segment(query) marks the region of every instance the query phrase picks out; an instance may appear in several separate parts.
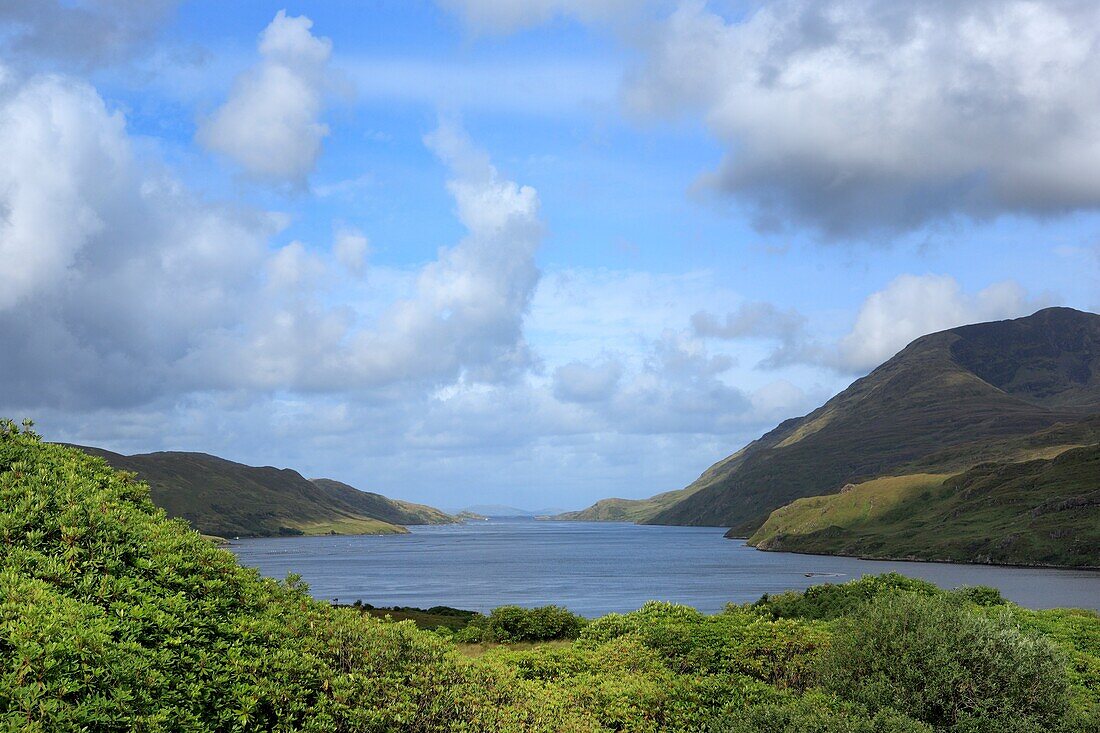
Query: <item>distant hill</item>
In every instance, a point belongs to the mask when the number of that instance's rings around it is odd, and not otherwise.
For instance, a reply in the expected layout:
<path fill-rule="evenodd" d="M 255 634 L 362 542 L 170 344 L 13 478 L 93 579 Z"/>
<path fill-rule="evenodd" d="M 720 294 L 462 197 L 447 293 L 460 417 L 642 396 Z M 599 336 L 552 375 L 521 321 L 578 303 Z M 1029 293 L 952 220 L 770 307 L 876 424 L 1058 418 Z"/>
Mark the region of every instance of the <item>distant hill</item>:
<path fill-rule="evenodd" d="M 460 514 L 468 514 L 479 515 L 483 517 L 520 518 L 531 518 L 549 516 L 557 514 L 562 510 L 556 508 L 550 509 L 528 510 L 500 504 L 489 504 L 487 505 L 478 505 L 467 507 L 461 510 Z"/>
<path fill-rule="evenodd" d="M 799 499 L 775 511 L 748 541 L 761 549 L 874 557 L 902 557 L 924 560 L 959 560 L 1013 564 L 1100 567 L 1100 444 L 1064 451 L 1054 458 L 1012 463 L 986 463 L 954 476 L 922 474 L 875 479 L 837 494 Z"/>
<path fill-rule="evenodd" d="M 639 501 L 609 500 L 572 515 L 576 518 L 625 518 L 644 523 L 722 526 L 731 527 L 728 536 L 747 537 L 761 527 L 773 511 L 799 498 L 839 493 L 847 484 L 862 484 L 877 478 L 921 473 L 954 475 L 986 461 L 1020 461 L 1100 441 L 1100 316 L 1065 308 L 1048 308 L 1026 318 L 965 326 L 924 336 L 809 415 L 788 421 L 710 468 L 687 488 Z"/>
<path fill-rule="evenodd" d="M 402 525 L 436 523 L 454 520 L 438 510 L 359 491 L 348 485 L 325 479 L 310 481 L 294 470 L 249 466 L 202 453 L 162 452 L 127 456 L 96 448 L 78 446 L 85 452 L 102 457 L 114 468 L 133 472 L 150 485 L 153 501 L 171 516 L 185 519 L 201 533 L 224 537 L 311 534 L 391 534 L 408 532 Z"/>
<path fill-rule="evenodd" d="M 434 507 L 386 497 L 376 493 L 363 491 L 344 483 L 330 479 L 312 479 L 312 483 L 332 498 L 345 503 L 360 513 L 373 518 L 399 525 L 425 525 L 454 523 L 456 518 Z"/>

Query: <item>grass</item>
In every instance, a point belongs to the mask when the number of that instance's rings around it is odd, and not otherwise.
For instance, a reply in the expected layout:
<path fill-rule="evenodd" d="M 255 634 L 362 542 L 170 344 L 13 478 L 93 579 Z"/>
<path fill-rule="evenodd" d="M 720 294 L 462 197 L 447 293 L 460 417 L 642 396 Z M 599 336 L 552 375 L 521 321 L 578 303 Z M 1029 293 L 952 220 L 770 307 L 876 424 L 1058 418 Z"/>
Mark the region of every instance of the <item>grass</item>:
<path fill-rule="evenodd" d="M 773 512 L 766 523 L 748 541 L 761 549 L 888 558 L 1081 567 L 1100 567 L 1100 444 L 1064 451 L 1055 458 L 984 464 L 947 478 L 924 474 L 871 481 L 843 493 L 802 499 Z"/>
<path fill-rule="evenodd" d="M 305 536 L 334 535 L 379 535 L 406 534 L 410 531 L 404 527 L 391 524 L 380 520 L 368 518 L 348 518 L 323 522 L 299 524 L 293 528 L 300 530 Z"/>
<path fill-rule="evenodd" d="M 804 535 L 834 527 L 855 528 L 874 522 L 903 502 L 939 488 L 949 476 L 944 474 L 915 474 L 903 476 L 878 478 L 852 487 L 838 494 L 802 498 L 774 511 L 764 525 L 752 535 L 749 543 L 766 550 L 778 535 Z"/>
<path fill-rule="evenodd" d="M 466 657 L 475 659 L 483 656 L 487 653 L 497 649 L 505 649 L 513 651 L 530 651 L 538 649 L 562 649 L 572 647 L 574 643 L 572 640 L 554 640 L 541 642 L 515 642 L 506 644 L 485 642 L 474 644 L 459 643 L 455 645 L 458 652 Z"/>

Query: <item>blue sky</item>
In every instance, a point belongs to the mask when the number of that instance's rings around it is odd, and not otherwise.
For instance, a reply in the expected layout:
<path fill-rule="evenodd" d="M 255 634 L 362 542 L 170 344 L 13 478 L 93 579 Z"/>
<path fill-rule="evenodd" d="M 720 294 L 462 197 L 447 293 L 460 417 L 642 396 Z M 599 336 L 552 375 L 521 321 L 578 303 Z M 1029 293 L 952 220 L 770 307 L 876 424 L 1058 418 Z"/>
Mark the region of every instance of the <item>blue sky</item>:
<path fill-rule="evenodd" d="M 637 497 L 684 486 L 708 466 L 788 417 L 804 414 L 921 334 L 963 323 L 1020 316 L 1053 304 L 1100 311 L 1100 79 L 1098 10 L 1089 2 L 985 0 L 968 4 L 842 0 L 753 3 L 461 0 L 433 2 L 12 3 L 0 11 L 0 252 L 10 265 L 0 280 L 0 335 L 7 342 L 0 413 L 34 417 L 45 436 L 130 452 L 170 449 L 206 451 L 244 462 L 276 465 L 450 508 L 485 502 L 572 509 L 607 495 Z"/>

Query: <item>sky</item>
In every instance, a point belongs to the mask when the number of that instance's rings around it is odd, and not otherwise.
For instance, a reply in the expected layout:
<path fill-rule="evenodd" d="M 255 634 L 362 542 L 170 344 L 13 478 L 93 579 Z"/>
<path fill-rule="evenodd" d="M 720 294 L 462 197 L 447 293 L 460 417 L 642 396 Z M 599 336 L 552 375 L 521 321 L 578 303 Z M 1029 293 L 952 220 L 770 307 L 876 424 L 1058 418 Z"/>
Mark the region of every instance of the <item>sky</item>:
<path fill-rule="evenodd" d="M 1100 5 L 1089 0 L 803 0 L 704 2 L 700 0 L 396 0 L 277 3 L 150 0 L 1 0 L 0 25 L 0 416 L 33 419 L 44 437 L 121 451 L 190 450 L 342 480 L 361 488 L 453 509 L 477 503 L 570 510 L 607 496 L 640 497 L 685 486 L 711 465 L 786 419 L 807 413 L 920 335 L 966 323 L 1022 316 L 1052 304 L 1100 312 Z"/>

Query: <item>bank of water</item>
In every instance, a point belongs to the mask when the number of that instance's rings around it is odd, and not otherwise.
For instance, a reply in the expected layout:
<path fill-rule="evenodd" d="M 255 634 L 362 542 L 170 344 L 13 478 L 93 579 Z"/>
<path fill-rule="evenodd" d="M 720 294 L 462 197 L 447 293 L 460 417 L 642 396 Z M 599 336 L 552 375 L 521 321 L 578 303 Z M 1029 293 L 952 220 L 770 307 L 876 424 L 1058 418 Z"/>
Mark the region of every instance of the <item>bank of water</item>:
<path fill-rule="evenodd" d="M 721 528 L 642 526 L 627 524 L 494 519 L 455 525 L 412 527 L 409 535 L 264 538 L 235 541 L 231 547 L 243 564 L 259 568 L 266 575 L 282 578 L 291 572 L 301 575 L 317 598 L 349 603 L 359 599 L 378 606 L 448 606 L 483 611 L 508 603 L 529 606 L 557 603 L 585 616 L 633 610 L 649 599 L 683 603 L 707 612 L 718 612 L 727 602 L 742 603 L 757 600 L 761 595 L 892 571 L 926 579 L 944 588 L 981 584 L 999 588 L 1005 597 L 1030 608 L 1079 607 L 1100 610 L 1100 572 L 855 559 L 757 551 L 740 541 L 724 539 Z"/>

